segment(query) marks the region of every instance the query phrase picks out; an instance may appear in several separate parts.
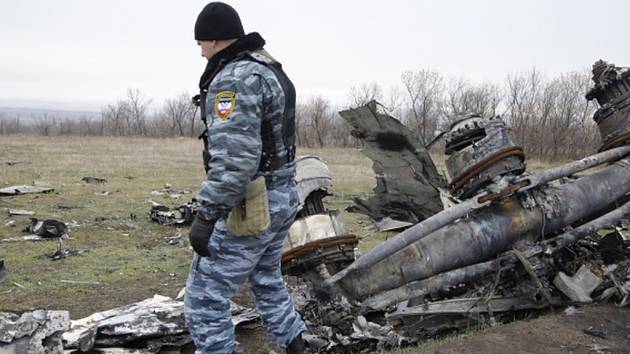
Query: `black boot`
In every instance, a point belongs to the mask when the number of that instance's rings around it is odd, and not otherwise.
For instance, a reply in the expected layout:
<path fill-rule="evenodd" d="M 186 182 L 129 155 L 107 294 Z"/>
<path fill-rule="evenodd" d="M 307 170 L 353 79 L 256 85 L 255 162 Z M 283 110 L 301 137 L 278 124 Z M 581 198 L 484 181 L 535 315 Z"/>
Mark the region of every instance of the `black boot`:
<path fill-rule="evenodd" d="M 303 354 L 305 351 L 305 344 L 301 333 L 295 337 L 287 347 L 286 349 L 286 353 L 289 354 Z"/>

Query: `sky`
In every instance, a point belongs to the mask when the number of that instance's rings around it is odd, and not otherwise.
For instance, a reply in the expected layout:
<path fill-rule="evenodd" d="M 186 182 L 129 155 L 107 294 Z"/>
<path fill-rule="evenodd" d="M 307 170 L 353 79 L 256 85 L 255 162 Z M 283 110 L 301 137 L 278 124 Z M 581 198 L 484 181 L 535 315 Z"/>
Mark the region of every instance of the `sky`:
<path fill-rule="evenodd" d="M 299 100 L 322 94 L 338 104 L 346 100 L 351 87 L 374 81 L 386 89 L 400 84 L 400 73 L 410 70 L 433 69 L 446 76 L 467 78 L 472 82 L 503 82 L 508 75 L 526 72 L 535 67 L 550 77 L 571 70 L 584 70 L 599 58 L 623 66 L 630 66 L 627 19 L 630 1 L 543 0 L 425 1 L 390 0 L 386 1 L 333 1 L 227 0 L 239 13 L 246 32 L 259 32 L 267 41 L 266 49 L 280 61 L 297 88 Z M 138 89 L 155 104 L 184 92 L 195 94 L 199 77 L 205 65 L 193 35 L 194 21 L 207 1 L 180 0 L 0 0 L 0 106 L 99 111 L 100 107 L 124 97 L 128 89 Z"/>

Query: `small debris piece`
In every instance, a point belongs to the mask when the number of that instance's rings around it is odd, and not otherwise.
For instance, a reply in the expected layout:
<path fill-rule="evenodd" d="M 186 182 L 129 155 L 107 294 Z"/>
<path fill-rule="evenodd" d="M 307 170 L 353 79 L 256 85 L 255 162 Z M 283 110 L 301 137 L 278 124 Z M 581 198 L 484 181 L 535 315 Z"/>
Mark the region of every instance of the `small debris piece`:
<path fill-rule="evenodd" d="M 187 225 L 191 224 L 196 213 L 196 202 L 194 199 L 192 202 L 178 206 L 172 209 L 164 205 L 158 204 L 154 204 L 151 208 L 150 213 L 150 219 L 155 222 L 162 225 Z"/>
<path fill-rule="evenodd" d="M 378 221 L 374 221 L 375 227 L 380 231 L 392 231 L 399 230 L 413 226 L 413 223 L 407 222 L 405 221 L 395 220 L 389 217 L 385 217 Z"/>
<path fill-rule="evenodd" d="M 176 300 L 180 300 L 184 298 L 186 290 L 186 289 L 184 286 L 178 293 L 177 298 L 176 296 Z"/>
<path fill-rule="evenodd" d="M 11 196 L 23 194 L 34 193 L 46 193 L 51 192 L 55 189 L 48 187 L 35 186 L 21 185 L 12 186 L 0 189 L 0 196 Z"/>
<path fill-rule="evenodd" d="M 593 301 L 590 295 L 593 290 L 602 283 L 602 279 L 593 274 L 586 265 L 582 265 L 573 277 L 568 276 L 563 272 L 558 273 L 553 282 L 556 287 L 570 299 L 575 302 L 589 303 Z"/>
<path fill-rule="evenodd" d="M 563 314 L 566 316 L 572 316 L 576 314 L 585 313 L 582 311 L 578 311 L 575 306 L 569 306 L 564 310 Z"/>
<path fill-rule="evenodd" d="M 0 260 L 0 283 L 4 282 L 7 278 L 8 277 L 8 273 L 4 265 L 4 260 Z"/>
<path fill-rule="evenodd" d="M 603 236 L 598 242 L 598 247 L 605 265 L 612 264 L 621 261 L 627 257 L 630 253 L 626 248 L 625 244 L 624 239 L 619 231 L 616 230 Z"/>
<path fill-rule="evenodd" d="M 57 249 L 50 257 L 53 261 L 62 259 L 67 257 L 76 255 L 81 254 L 85 252 L 85 250 L 73 249 L 65 249 L 64 244 L 63 238 L 59 238 L 58 248 Z"/>
<path fill-rule="evenodd" d="M 12 166 L 20 162 L 17 161 L 9 160 L 0 160 L 0 165 L 5 165 Z"/>
<path fill-rule="evenodd" d="M 50 238 L 56 238 L 64 236 L 67 236 L 68 229 L 66 225 L 59 221 L 51 219 L 43 220 L 39 220 L 35 218 L 31 218 L 31 225 L 27 229 L 27 231 L 39 236 Z"/>
<path fill-rule="evenodd" d="M 59 282 L 67 284 L 81 284 L 94 285 L 98 285 L 102 284 L 100 282 L 84 281 L 63 280 L 59 280 Z"/>
<path fill-rule="evenodd" d="M 50 238 L 46 238 L 36 235 L 28 235 L 24 236 L 15 237 L 0 239 L 0 243 L 16 242 L 29 241 L 41 241 L 50 240 Z"/>
<path fill-rule="evenodd" d="M 590 350 L 599 354 L 607 353 L 611 352 L 611 348 L 608 346 L 602 345 L 595 343 L 588 345 L 588 346 Z"/>
<path fill-rule="evenodd" d="M 79 209 L 83 208 L 83 206 L 68 204 L 58 204 L 55 206 L 59 209 Z"/>
<path fill-rule="evenodd" d="M 70 319 L 69 312 L 63 311 L 36 310 L 19 314 L 0 312 L 0 352 L 5 353 L 25 353 L 34 354 L 63 353 L 62 333 L 70 328 Z"/>
<path fill-rule="evenodd" d="M 107 183 L 107 179 L 98 177 L 87 176 L 82 178 L 82 181 L 89 184 L 103 184 Z"/>
<path fill-rule="evenodd" d="M 6 223 L 5 222 L 5 226 L 10 227 L 15 227 L 15 220 L 11 220 Z"/>
<path fill-rule="evenodd" d="M 586 334 L 604 339 L 607 337 L 607 331 L 603 329 L 597 329 L 592 327 L 594 326 L 591 326 L 582 330 Z"/>
<path fill-rule="evenodd" d="M 183 238 L 181 234 L 179 234 L 179 235 L 171 237 L 165 237 L 164 240 L 170 245 L 176 245 L 180 244 L 183 240 Z"/>
<path fill-rule="evenodd" d="M 26 210 L 16 209 L 8 209 L 8 215 L 11 216 L 28 216 L 36 214 L 34 213 L 36 212 Z"/>

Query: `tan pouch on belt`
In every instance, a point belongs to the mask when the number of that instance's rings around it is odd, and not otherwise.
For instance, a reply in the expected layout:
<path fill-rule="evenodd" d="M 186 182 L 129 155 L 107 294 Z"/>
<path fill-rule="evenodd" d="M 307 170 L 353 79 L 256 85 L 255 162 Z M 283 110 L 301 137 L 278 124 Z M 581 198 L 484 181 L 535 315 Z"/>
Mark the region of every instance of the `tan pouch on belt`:
<path fill-rule="evenodd" d="M 270 215 L 267 191 L 264 177 L 260 176 L 251 182 L 248 187 L 243 199 L 240 203 L 233 207 L 228 216 L 227 223 L 228 231 L 235 236 L 253 236 L 261 234 L 269 228 L 270 224 Z"/>

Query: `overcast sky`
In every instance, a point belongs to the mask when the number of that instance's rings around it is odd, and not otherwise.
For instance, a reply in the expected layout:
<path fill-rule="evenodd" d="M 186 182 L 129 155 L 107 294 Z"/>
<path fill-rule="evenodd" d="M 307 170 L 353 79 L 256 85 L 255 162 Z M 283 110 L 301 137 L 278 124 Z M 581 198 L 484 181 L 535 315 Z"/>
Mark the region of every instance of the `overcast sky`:
<path fill-rule="evenodd" d="M 267 50 L 282 62 L 302 98 L 322 94 L 341 104 L 351 86 L 376 81 L 386 89 L 399 83 L 402 71 L 429 68 L 448 76 L 463 76 L 474 82 L 490 81 L 502 83 L 507 75 L 526 71 L 535 66 L 548 76 L 589 67 L 599 58 L 624 66 L 630 66 L 630 48 L 627 35 L 630 1 L 537 0 L 515 1 L 370 1 L 321 0 L 317 1 L 244 1 L 228 1 L 240 14 L 246 32 L 257 31 L 267 40 Z M 205 62 L 193 37 L 193 28 L 196 17 L 207 1 L 125 0 L 0 0 L 0 105 L 89 110 L 97 110 L 103 105 L 123 97 L 128 88 L 137 88 L 157 102 L 182 92 L 194 93 Z"/>

